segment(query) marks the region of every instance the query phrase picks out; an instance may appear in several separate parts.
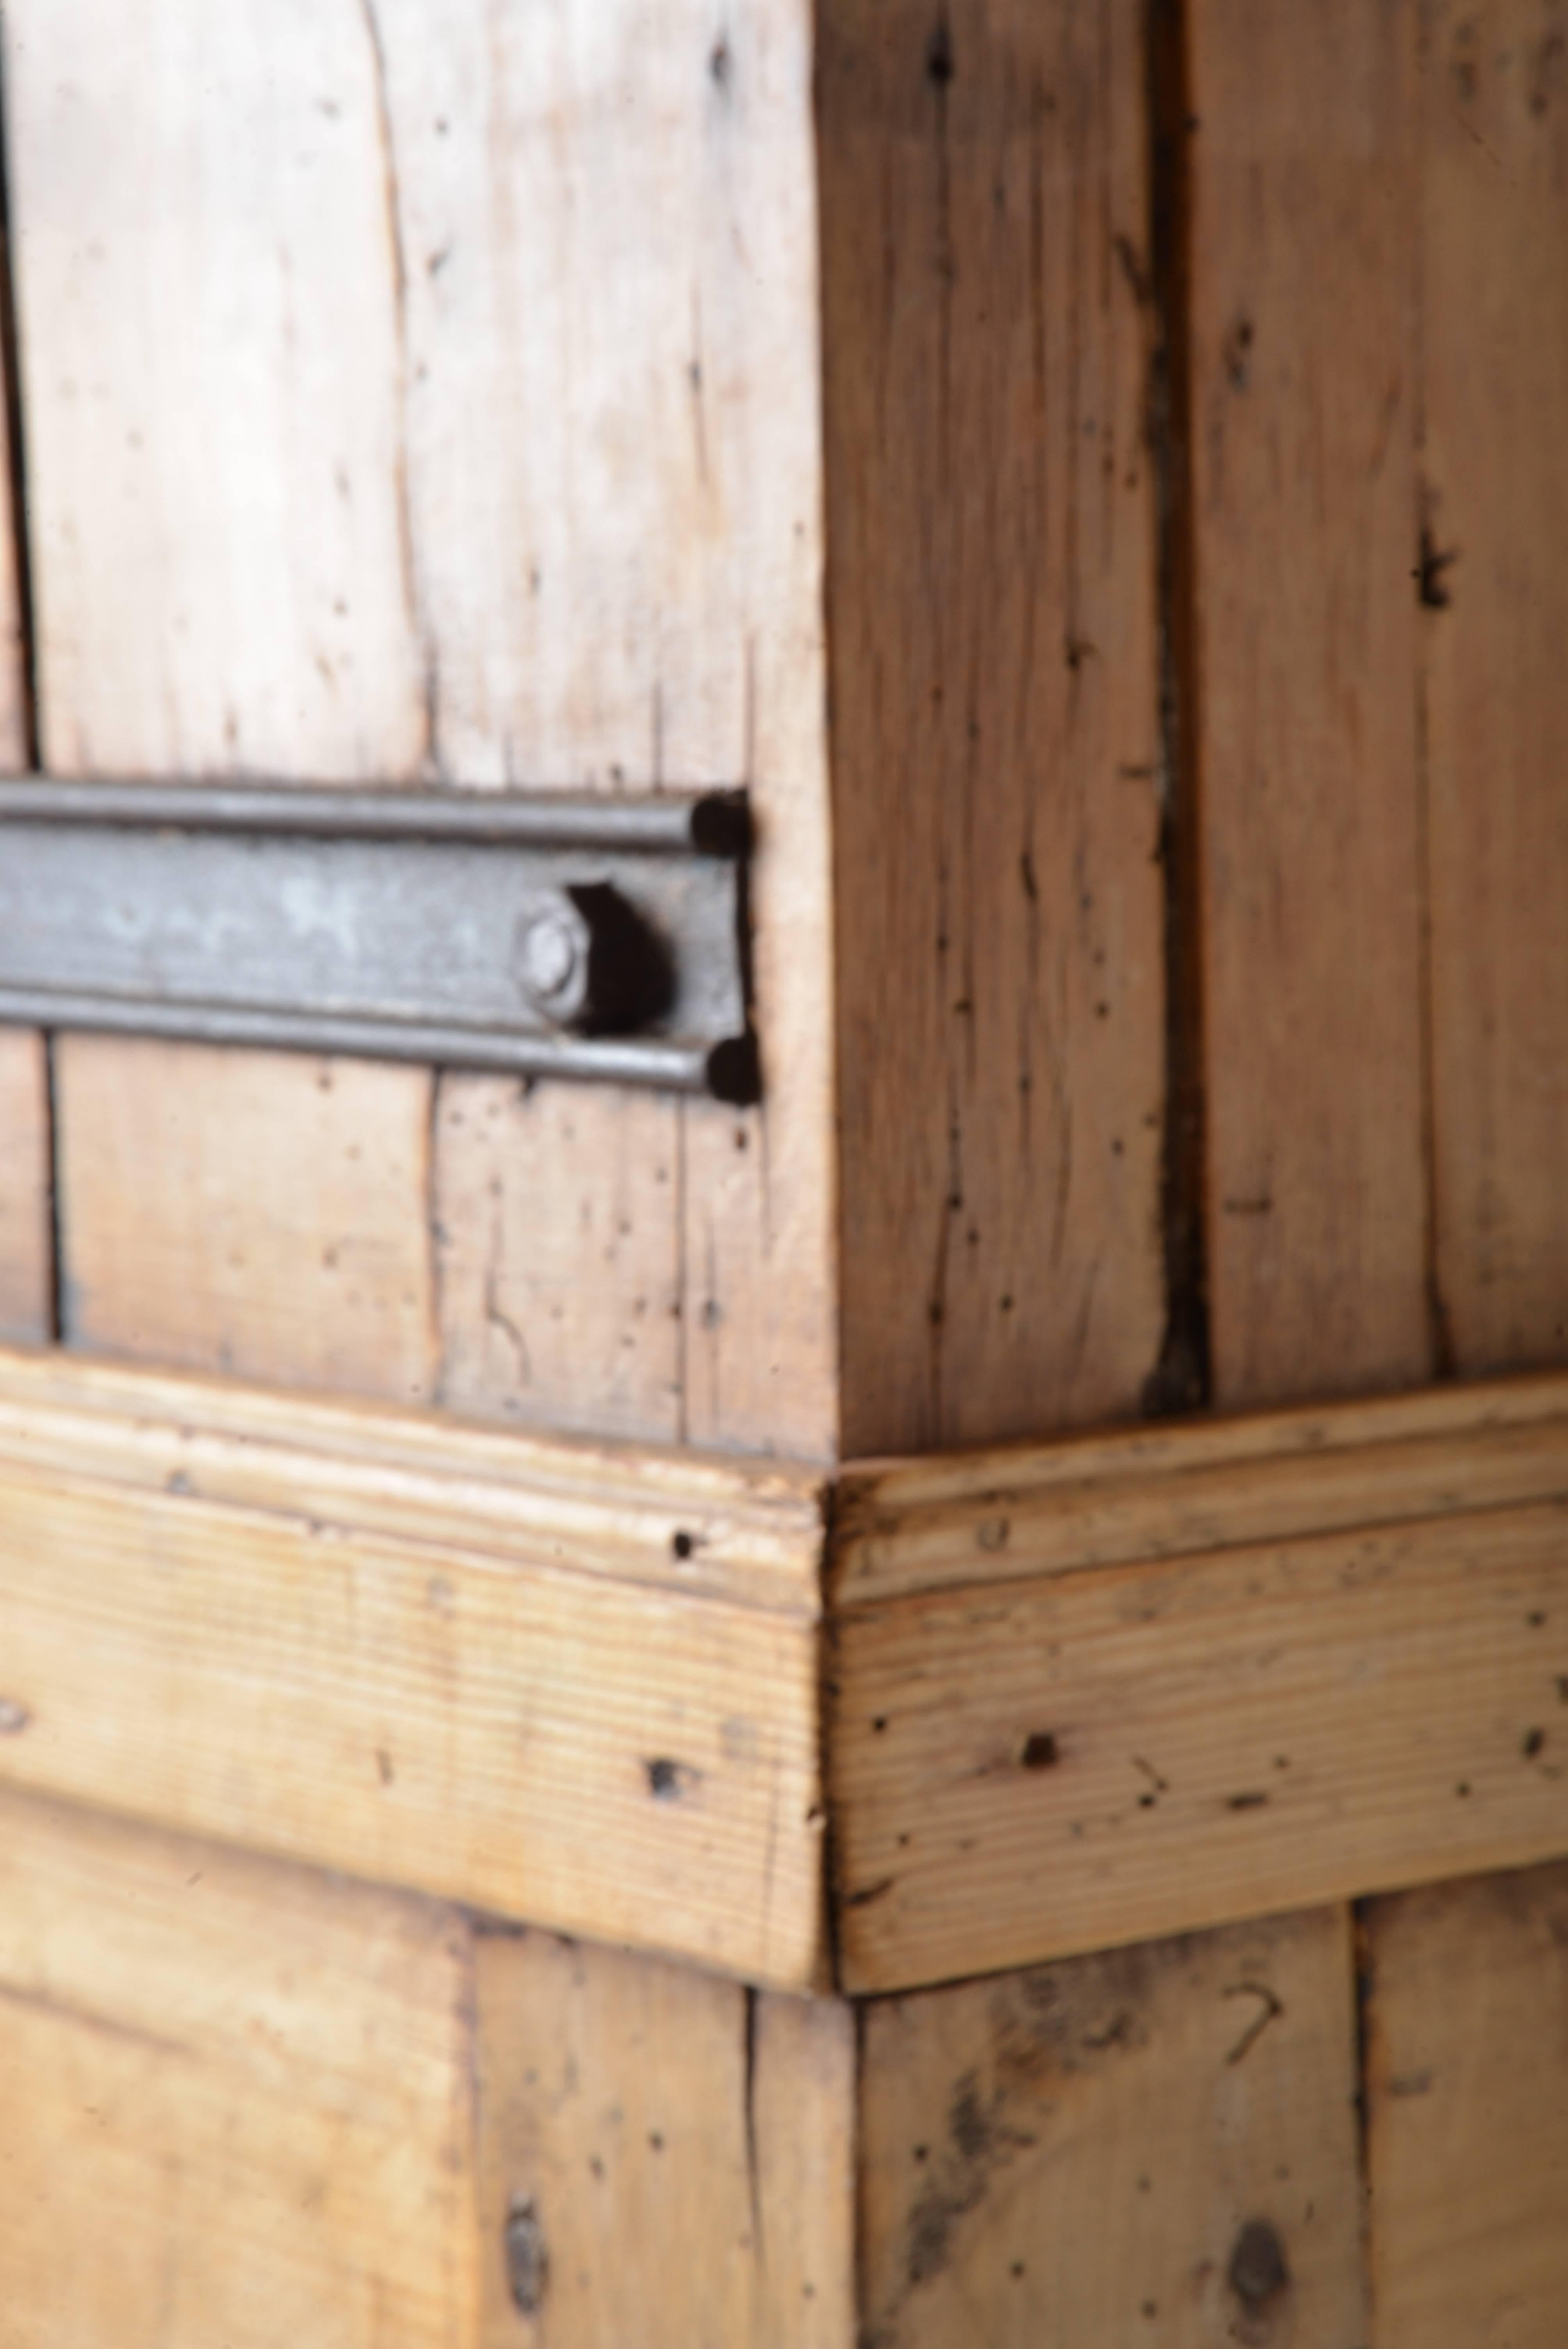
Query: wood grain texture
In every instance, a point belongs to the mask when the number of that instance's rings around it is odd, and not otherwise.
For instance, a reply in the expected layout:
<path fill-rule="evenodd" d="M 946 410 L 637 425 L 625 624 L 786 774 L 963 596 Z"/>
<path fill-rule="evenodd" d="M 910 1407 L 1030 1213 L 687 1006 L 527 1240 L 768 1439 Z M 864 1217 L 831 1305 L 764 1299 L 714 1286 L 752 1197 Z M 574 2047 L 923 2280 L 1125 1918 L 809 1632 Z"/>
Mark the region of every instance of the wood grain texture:
<path fill-rule="evenodd" d="M 676 1370 L 627 1378 L 619 1343 L 647 1283 L 649 1255 L 625 1250 L 603 1303 L 606 1339 L 539 1349 L 531 1400 L 562 1423 L 827 1454 L 836 1435 L 816 249 L 807 7 L 779 0 L 726 30 L 697 0 L 631 1 L 537 21 L 495 1 L 366 0 L 329 13 L 290 0 L 261 36 L 242 5 L 155 0 L 133 30 L 110 0 L 31 1 L 7 16 L 26 393 L 41 419 L 33 451 L 45 749 L 59 771 L 221 772 L 654 790 L 665 783 L 747 782 L 758 812 L 754 972 L 769 1100 L 743 1120 L 662 1108 L 679 1149 L 649 1149 L 618 1099 L 589 1094 L 538 1118 L 576 1136 L 521 1208 L 534 1241 L 531 1327 L 567 1314 L 583 1253 L 561 1247 L 581 1203 L 594 1230 L 629 1219 L 658 1267 L 677 1267 Z M 445 1322 L 454 1392 L 507 1413 L 520 1382 L 485 1309 L 491 1167 L 477 1114 L 471 1167 L 445 1122 L 439 1220 L 455 1303 Z M 213 1206 L 255 1249 L 271 1210 L 217 1099 L 174 1057 L 140 1071 L 135 1157 L 153 1161 L 167 1122 L 203 1126 Z M 255 1282 L 192 1305 L 192 1360 L 235 1352 L 270 1375 L 315 1377 L 311 1353 L 268 1352 L 274 1327 Z M 273 1076 L 273 1189 L 308 1193 L 315 1147 L 312 1071 Z M 686 1325 L 728 1333 L 725 1368 L 670 1394 Z M 175 1203 L 149 1174 L 139 1206 L 154 1258 L 187 1246 Z M 293 1265 L 309 1325 L 322 1232 Z M 427 1202 L 407 1201 L 405 1247 L 423 1247 Z"/>
<path fill-rule="evenodd" d="M 468 2073 L 469 2049 L 468 1932 L 449 1912 L 6 1795 L 0 1795 L 0 2285 L 10 2337 L 39 2349 L 262 2349 L 292 2338 L 331 2349 L 446 2349 L 476 2337 L 478 2267 Z"/>
<path fill-rule="evenodd" d="M 1020 2349 L 1040 2343 L 1169 2343 L 1176 2349 L 1282 2349 L 1288 2342 L 1348 2349 L 1366 2339 L 1354 2112 L 1356 2078 L 1349 1938 L 1342 1911 L 1319 1912 L 869 2005 L 864 2017 L 861 2194 L 867 2349 L 945 2349 L 959 2342 Z M 1275 2271 L 1256 2249 L 1264 2228 L 1279 2258 Z"/>
<path fill-rule="evenodd" d="M 852 0 L 821 12 L 820 81 L 838 942 L 845 1445 L 850 1453 L 983 1440 L 1132 1411 L 1159 1352 L 1162 1316 L 1157 1219 L 1163 1036 L 1152 470 L 1143 434 L 1149 352 L 1141 11 L 1129 0 L 1089 10 L 972 0 L 948 11 Z"/>
<path fill-rule="evenodd" d="M 42 1037 L 28 1031 L 0 1029 L 0 1343 L 39 1342 L 49 1337 L 52 1309 L 51 1154 L 46 1050 Z"/>
<path fill-rule="evenodd" d="M 156 0 L 134 27 L 102 0 L 27 0 L 7 15 L 7 90 L 29 459 L 41 731 L 46 767 L 63 773 L 242 771 L 361 779 L 416 771 L 425 727 L 421 670 L 405 579 L 398 492 L 398 318 L 377 129 L 374 61 L 357 10 L 288 0 L 263 23 L 238 0 Z"/>
<path fill-rule="evenodd" d="M 682 1108 L 671 1100 L 605 1090 L 448 1076 L 439 1087 L 435 1164 L 442 1400 L 456 1408 L 514 1421 L 677 1442 L 683 1433 Z M 586 1150 L 597 1160 L 591 1182 L 566 1176 Z"/>
<path fill-rule="evenodd" d="M 570 1930 L 670 1951 L 765 1982 L 803 1988 L 821 1978 L 821 1839 L 815 1611 L 821 1511 L 810 1479 L 456 1433 L 448 1443 L 414 1419 L 277 1403 L 260 1394 L 119 1374 L 76 1373 L 67 1365 L 8 1356 L 0 1406 L 0 1617 L 4 1622 L 0 1767 L 5 1782 Z"/>
<path fill-rule="evenodd" d="M 1408 1395 L 1181 1423 L 1030 1445 L 848 1465 L 834 1485 L 832 1594 L 846 1609 L 925 1589 L 954 1591 L 1092 1568 L 1191 1555 L 1296 1537 L 1450 1517 L 1559 1495 L 1568 1489 L 1568 1377 L 1541 1373 L 1463 1386 L 1446 1384 Z"/>
<path fill-rule="evenodd" d="M 1436 1204 L 1435 1272 L 1454 1361 L 1465 1371 L 1568 1359 L 1568 1237 L 1562 1208 L 1568 1149 L 1568 800 L 1562 775 L 1568 712 L 1568 585 L 1560 554 L 1568 533 L 1568 471 L 1561 422 L 1568 401 L 1568 10 L 1560 0 L 1493 0 L 1463 8 L 1437 0 L 1427 9 L 1423 109 L 1423 465 L 1430 606 L 1423 615 L 1423 670 L 1429 811 Z"/>
<path fill-rule="evenodd" d="M 403 1068 L 72 1035 L 57 1042 L 63 1338 L 70 1344 L 185 1366 L 419 1402 L 433 1393 L 436 1366 L 428 1078 Z"/>
<path fill-rule="evenodd" d="M 768 1106 L 751 1116 L 537 1094 L 509 1120 L 519 1156 L 502 1180 L 523 1286 L 503 1308 L 539 1350 L 531 1382 L 489 1322 L 468 1320 L 452 1375 L 467 1404 L 510 1414 L 523 1392 L 567 1423 L 823 1454 L 835 1444 L 829 895 L 823 681 L 817 277 L 809 8 L 790 0 L 720 21 L 703 0 L 634 0 L 538 17 L 485 0 L 431 15 L 422 0 L 379 0 L 387 183 L 403 260 L 408 516 L 435 771 L 483 782 L 574 782 L 613 790 L 746 781 L 758 814 L 754 973 Z M 493 1217 L 459 1212 L 494 1176 L 483 1093 L 464 1086 L 464 1125 L 443 1123 L 441 1216 L 460 1294 L 487 1281 Z M 550 1324 L 575 1319 L 585 1262 L 630 1223 L 570 1350 L 549 1344 Z M 697 1331 L 728 1331 L 725 1376 L 686 1374 Z M 536 1134 L 562 1135 L 576 1137 L 535 1189 Z"/>
<path fill-rule="evenodd" d="M 1562 2093 L 1568 2052 L 1568 1871 L 1560 1867 L 1377 1900 L 1365 1913 L 1364 1948 L 1370 2026 L 1367 2086 L 1376 2349 L 1555 2349 L 1568 2297 L 1568 2105 Z"/>
<path fill-rule="evenodd" d="M 1568 1847 L 1556 1750 L 1568 1665 L 1568 1456 L 1562 1417 L 1511 1425 L 1422 1445 L 1393 1443 L 1382 1455 L 1326 1454 L 1324 1529 L 1307 1527 L 1313 1475 L 1237 1474 L 1233 1518 L 1213 1470 L 1124 1496 L 1088 1487 L 1082 1550 L 1073 1555 L 1073 1487 L 971 1497 L 967 1513 L 932 1511 L 902 1559 L 896 1528 L 874 1534 L 887 1594 L 840 1608 L 831 1623 L 830 1773 L 844 1985 L 856 1992 L 902 1987 L 1385 1888 L 1544 1859 Z M 1378 1407 L 1398 1420 L 1454 1413 L 1453 1394 Z M 1015 1518 L 1032 1578 L 1008 1573 Z M 943 1588 L 938 1556 L 949 1540 L 953 1579 Z M 1544 1402 L 1553 1382 L 1512 1391 Z"/>
<path fill-rule="evenodd" d="M 1416 9 L 1338 0 L 1305 10 L 1197 0 L 1191 13 L 1192 394 L 1208 1093 L 1210 1309 L 1214 1399 L 1226 1406 L 1419 1381 L 1432 1361 L 1425 1283 L 1419 843 L 1417 783 L 1413 264 L 1418 217 L 1414 79 Z"/>
<path fill-rule="evenodd" d="M 547 2349 L 850 2349 L 854 2338 L 854 2026 L 847 2007 L 779 1999 L 614 1951 L 524 1935 L 478 1941 L 479 2116 L 486 2349 L 519 2343 Z M 503 2253 L 509 2217 L 524 2227 L 536 2307 L 519 2312 Z"/>
<path fill-rule="evenodd" d="M 399 492 L 399 324 L 377 129 L 374 60 L 356 10 L 285 5 L 263 27 L 242 6 L 160 0 L 132 26 L 97 0 L 7 12 L 7 91 L 27 424 L 41 736 L 46 764 L 57 773 L 243 773 L 355 781 L 418 772 L 425 729 L 422 670 L 407 588 Z M 407 1398 L 432 1392 L 435 1367 L 427 1171 L 428 1077 L 282 1058 L 71 1038 L 58 1056 L 64 1338 L 79 1345 Z"/>

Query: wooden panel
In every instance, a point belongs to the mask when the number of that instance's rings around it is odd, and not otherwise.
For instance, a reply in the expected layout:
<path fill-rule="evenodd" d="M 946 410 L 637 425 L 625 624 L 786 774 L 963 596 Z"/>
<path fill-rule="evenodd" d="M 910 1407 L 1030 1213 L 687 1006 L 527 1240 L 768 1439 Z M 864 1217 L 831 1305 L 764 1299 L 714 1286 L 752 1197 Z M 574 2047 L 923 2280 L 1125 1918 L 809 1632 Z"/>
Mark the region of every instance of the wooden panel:
<path fill-rule="evenodd" d="M 73 1035 L 57 1040 L 63 1335 L 71 1343 L 191 1366 L 419 1401 L 431 1393 L 435 1363 L 433 1274 L 427 1206 L 430 1192 L 428 1079 L 406 1069 Z"/>
<path fill-rule="evenodd" d="M 923 1589 L 956 1589 L 1354 1528 L 1449 1517 L 1561 1495 L 1568 1488 L 1568 1377 L 1542 1374 L 1469 1386 L 1443 1385 L 1413 1394 L 1223 1419 L 1202 1419 L 1051 1444 L 849 1465 L 835 1485 L 833 1592 L 840 1607 L 855 1607 Z"/>
<path fill-rule="evenodd" d="M 1419 1381 L 1432 1357 L 1424 1283 L 1419 881 L 1415 706 L 1414 242 L 1417 216 L 1412 96 L 1416 9 L 1331 0 L 1309 9 L 1196 0 L 1192 13 L 1192 392 L 1206 974 L 1212 1354 L 1215 1400 L 1228 1405 Z"/>
<path fill-rule="evenodd" d="M 1426 1411 L 1448 1427 L 1447 1440 L 1324 1453 L 1325 1529 L 1310 1526 L 1311 1480 L 1280 1460 L 1273 1492 L 1259 1459 L 1236 1476 L 1233 1516 L 1217 1469 L 1117 1494 L 1112 1484 L 971 1494 L 966 1506 L 913 1512 L 910 1551 L 902 1557 L 897 1522 L 870 1533 L 892 1596 L 865 1598 L 835 1616 L 830 1778 L 841 1899 L 842 1980 L 853 1991 L 899 1987 L 1420 1880 L 1542 1859 L 1568 1848 L 1555 1747 L 1568 1670 L 1568 1454 L 1561 1416 L 1485 1427 L 1487 1389 L 1472 1390 L 1469 1436 L 1455 1429 L 1460 1393 L 1372 1408 L 1408 1432 Z M 1220 1430 L 1165 1437 L 1174 1456 L 1219 1444 Z M 1561 1383 L 1499 1390 L 1524 1407 Z M 1018 1558 L 1032 1578 L 1007 1578 L 1016 1524 Z M 939 1556 L 945 1537 L 953 1572 L 943 1588 Z M 1078 1506 L 1086 1530 L 1076 1557 L 1071 1538 Z"/>
<path fill-rule="evenodd" d="M 959 2342 L 1002 2349 L 1146 2341 L 1184 2349 L 1307 2343 L 1346 2349 L 1366 2338 L 1354 2111 L 1355 2069 L 1350 1954 L 1344 1915 L 1329 1910 L 1191 1940 L 1152 1945 L 1005 1979 L 871 2004 L 863 2026 L 862 2198 L 867 2344 L 877 2349 L 945 2349 Z"/>
<path fill-rule="evenodd" d="M 1088 10 L 977 0 L 935 13 L 921 0 L 856 0 L 822 11 L 820 75 L 842 1144 L 844 1427 L 850 1452 L 974 1441 L 1131 1411 L 1160 1350 L 1162 1315 L 1157 1222 L 1163 1037 L 1158 704 L 1153 627 L 1154 487 L 1145 439 L 1147 216 L 1140 7 L 1128 0 Z"/>
<path fill-rule="evenodd" d="M 398 492 L 398 317 L 369 47 L 358 12 L 290 0 L 262 20 L 240 0 L 154 0 L 131 24 L 111 0 L 26 0 L 7 13 L 8 80 L 44 763 L 56 771 L 315 773 L 350 779 L 415 771 L 425 722 L 418 637 L 403 554 Z"/>
<path fill-rule="evenodd" d="M 237 1389 L 215 1408 L 193 1382 L 96 1374 L 9 1357 L 0 1410 L 0 1771 L 5 1781 L 608 1939 L 675 1951 L 761 1981 L 804 1987 L 821 1975 L 821 1838 L 815 1622 L 821 1514 L 810 1480 L 511 1442 L 437 1434 L 413 1419 L 280 1404 Z"/>
<path fill-rule="evenodd" d="M 469 1968 L 466 1930 L 447 1912 L 5 1795 L 0 1797 L 0 2284 L 9 2337 L 40 2349 L 266 2349 L 291 2339 L 335 2349 L 444 2349 L 474 2338 L 478 2283 L 469 2106 Z"/>
<path fill-rule="evenodd" d="M 442 1400 L 454 1407 L 531 1423 L 678 1441 L 683 1432 L 682 1255 L 680 1246 L 681 1107 L 652 1096 L 449 1076 L 439 1088 L 436 1151 Z M 593 1153 L 593 1180 L 569 1176 Z"/>
<path fill-rule="evenodd" d="M 1438 1278 L 1454 1357 L 1462 1370 L 1568 1359 L 1568 1226 L 1563 1214 L 1563 1168 L 1568 1165 L 1568 796 L 1563 782 L 1568 725 L 1568 582 L 1561 554 L 1568 535 L 1568 467 L 1563 462 L 1562 421 L 1568 400 L 1568 7 L 1560 0 L 1486 0 L 1476 7 L 1433 0 L 1424 88 L 1424 445 L 1431 606 L 1426 614 L 1424 681 L 1429 766 Z"/>
<path fill-rule="evenodd" d="M 416 773 L 424 738 L 423 681 L 398 495 L 398 321 L 369 47 L 356 12 L 287 5 L 262 23 L 234 0 L 198 8 L 166 0 L 129 22 L 100 0 L 52 0 L 6 13 L 43 755 L 56 772 L 250 772 L 357 779 Z M 167 1360 L 407 1396 L 429 1392 L 434 1371 L 424 1133 L 428 1081 L 419 1073 L 72 1039 L 58 1061 L 66 1339 Z"/>
<path fill-rule="evenodd" d="M 52 1310 L 51 1152 L 46 1052 L 42 1038 L 29 1032 L 0 1029 L 0 1342 L 36 1342 L 49 1337 Z"/>
<path fill-rule="evenodd" d="M 1370 2034 L 1367 2087 L 1377 2349 L 1556 2349 L 1568 2301 L 1568 2102 L 1562 2090 L 1568 2062 L 1568 1869 L 1558 1868 L 1373 1902 L 1364 1923 Z"/>
<path fill-rule="evenodd" d="M 27 394 L 41 420 L 33 456 L 46 750 L 59 771 L 246 771 L 636 788 L 747 781 L 759 808 L 755 971 L 769 1104 L 738 1121 L 585 1094 L 539 1116 L 575 1138 L 508 1211 L 529 1228 L 530 1330 L 569 1318 L 585 1249 L 561 1246 L 582 1203 L 593 1231 L 634 1227 L 600 1299 L 604 1341 L 536 1347 L 531 1402 L 567 1423 L 827 1454 L 835 1435 L 820 457 L 809 10 L 779 0 L 725 31 L 696 0 L 534 17 L 489 0 L 433 11 L 420 0 L 321 12 L 294 0 L 259 30 L 239 1 L 153 0 L 131 33 L 114 0 L 32 0 L 8 16 Z M 159 1160 L 171 1122 L 210 1168 L 208 1204 L 253 1265 L 278 1195 L 308 1197 L 320 1149 L 315 1071 L 289 1063 L 263 1078 L 274 1134 L 265 1149 L 185 1059 L 141 1063 L 124 1156 L 150 1259 L 181 1267 L 192 1236 Z M 493 1226 L 489 1147 L 480 1115 L 444 1126 L 438 1219 L 454 1288 L 444 1326 L 455 1393 L 501 1413 L 517 1400 L 516 1366 L 485 1301 Z M 309 1230 L 275 1275 L 298 1300 L 263 1300 L 259 1278 L 191 1298 L 189 1361 L 233 1357 L 271 1375 L 318 1377 L 314 1353 L 273 1347 L 280 1325 L 315 1322 L 326 1230 Z M 620 1355 L 653 1265 L 677 1268 L 676 1326 L 630 1378 Z M 725 1374 L 685 1381 L 686 1329 L 730 1331 Z M 386 1140 L 394 1162 L 426 1086 L 408 1073 Z M 398 1210 L 408 1252 L 425 1247 L 428 1201 L 411 1192 Z M 398 1359 L 361 1384 L 406 1392 Z"/>
<path fill-rule="evenodd" d="M 850 2349 L 855 2338 L 853 2271 L 853 2023 L 847 2007 L 778 1999 L 625 1955 L 530 1935 L 479 1941 L 480 2126 L 486 2344 L 530 2344 L 551 2349 Z M 510 2276 L 503 2249 L 510 2218 L 521 2254 Z"/>
<path fill-rule="evenodd" d="M 521 1382 L 511 1341 L 485 1320 L 447 1321 L 455 1392 L 471 1406 L 510 1413 L 521 1390 L 567 1423 L 825 1454 L 836 1432 L 830 1214 L 830 1010 L 816 256 L 809 6 L 784 0 L 721 21 L 704 0 L 637 0 L 543 15 L 481 0 L 432 13 L 426 0 L 381 0 L 378 16 L 388 182 L 403 259 L 408 499 L 435 768 L 467 780 L 624 786 L 748 781 L 759 813 L 755 977 L 768 1090 L 767 1110 L 746 1117 L 582 1097 L 552 1106 L 542 1092 L 514 1122 L 520 1157 L 502 1177 L 510 1260 L 528 1269 L 498 1288 L 531 1350 L 531 1379 Z M 440 1215 L 464 1298 L 485 1286 L 495 1218 L 465 1208 L 494 1178 L 483 1092 L 465 1088 L 465 1124 L 443 1123 Z M 696 1331 L 733 1331 L 726 1377 L 686 1378 Z M 538 1133 L 574 1136 L 533 1188 Z M 577 1343 L 564 1350 L 548 1333 L 583 1315 Z M 595 1256 L 597 1299 L 583 1310 L 580 1282 Z M 601 1235 L 624 1238 L 605 1273 Z"/>

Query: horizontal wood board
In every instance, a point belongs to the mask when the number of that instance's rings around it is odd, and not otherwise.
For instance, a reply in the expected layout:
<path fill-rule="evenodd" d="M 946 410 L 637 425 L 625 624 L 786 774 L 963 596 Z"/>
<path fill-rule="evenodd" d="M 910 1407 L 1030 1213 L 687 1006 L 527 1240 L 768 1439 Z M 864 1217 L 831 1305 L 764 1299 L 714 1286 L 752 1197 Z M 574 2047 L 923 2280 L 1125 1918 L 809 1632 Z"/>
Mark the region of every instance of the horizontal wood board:
<path fill-rule="evenodd" d="M 1096 1475 L 1071 1475 L 1071 1445 L 1038 1454 L 1037 1483 L 1016 1454 L 998 1507 L 997 1461 L 953 1464 L 946 1499 L 936 1463 L 912 1465 L 909 1569 L 890 1514 L 866 1538 L 882 1544 L 883 1578 L 831 1619 L 830 1755 L 842 1982 L 857 1993 L 944 1980 L 1363 1892 L 1542 1860 L 1568 1847 L 1568 1385 L 1555 1378 L 1447 1392 L 1314 1420 L 1311 1413 L 1125 1440 L 1129 1476 L 1116 1477 L 1117 1440 L 1081 1448 Z M 845 1510 L 840 1591 L 855 1591 L 856 1503 Z"/>
<path fill-rule="evenodd" d="M 4 1674 L 0 1780 L 600 1938 L 662 1949 L 760 1981 L 801 1988 L 820 1977 L 821 1916 L 815 1600 L 821 1516 L 810 1475 L 717 1470 L 620 1454 L 452 1433 L 395 1415 L 296 1405 L 232 1391 L 10 1356 L 0 1370 L 0 1643 Z"/>

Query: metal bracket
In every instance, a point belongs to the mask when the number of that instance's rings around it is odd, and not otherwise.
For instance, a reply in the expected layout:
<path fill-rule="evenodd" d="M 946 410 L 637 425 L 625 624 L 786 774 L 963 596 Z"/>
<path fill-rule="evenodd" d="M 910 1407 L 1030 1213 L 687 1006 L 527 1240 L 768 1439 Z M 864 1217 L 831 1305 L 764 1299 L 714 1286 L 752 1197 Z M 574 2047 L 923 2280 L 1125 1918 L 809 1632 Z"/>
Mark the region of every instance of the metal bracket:
<path fill-rule="evenodd" d="M 34 781 L 0 781 L 0 1021 L 383 1058 L 524 1075 L 593 1079 L 754 1102 L 759 1082 L 746 991 L 746 878 L 751 830 L 743 792 L 607 798 Z"/>

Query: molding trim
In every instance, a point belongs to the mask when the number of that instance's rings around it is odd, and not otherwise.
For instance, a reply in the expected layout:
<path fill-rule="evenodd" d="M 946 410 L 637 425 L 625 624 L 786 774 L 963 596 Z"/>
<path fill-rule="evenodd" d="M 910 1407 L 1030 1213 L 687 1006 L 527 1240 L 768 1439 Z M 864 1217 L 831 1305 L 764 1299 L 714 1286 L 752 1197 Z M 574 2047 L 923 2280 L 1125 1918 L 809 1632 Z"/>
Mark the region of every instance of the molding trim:
<path fill-rule="evenodd" d="M 830 1984 L 823 1837 L 830 1815 L 838 1986 L 856 1995 L 891 1992 L 1568 1853 L 1568 1374 L 922 1460 L 850 1464 L 834 1485 L 809 1466 L 487 1432 L 438 1418 L 42 1354 L 0 1353 L 0 1783 L 802 1992 Z"/>
<path fill-rule="evenodd" d="M 1442 1878 L 1520 1866 L 1568 1852 L 1568 1377 L 1556 1374 L 1398 1398 L 849 1471 L 838 1500 L 830 1776 L 843 1985 L 853 1992 L 897 1990 Z"/>
<path fill-rule="evenodd" d="M 64 1355 L 0 1354 L 0 1782 L 418 1890 L 573 1933 L 665 1952 L 772 1985 L 804 1989 L 824 1979 L 818 1620 L 823 1517 L 820 1475 L 782 1465 L 482 1433 L 433 1418 L 92 1363 Z"/>

